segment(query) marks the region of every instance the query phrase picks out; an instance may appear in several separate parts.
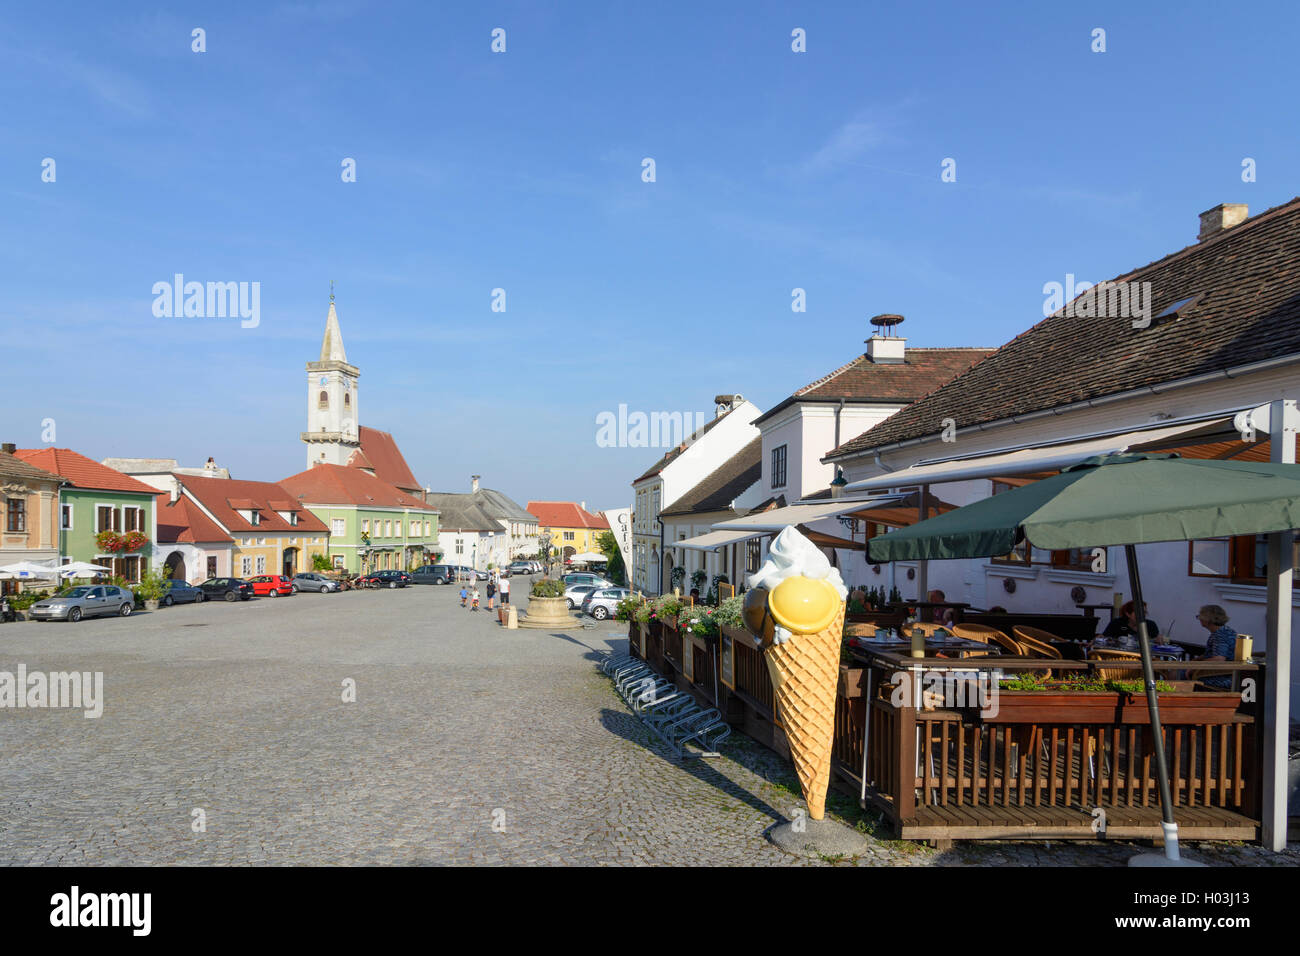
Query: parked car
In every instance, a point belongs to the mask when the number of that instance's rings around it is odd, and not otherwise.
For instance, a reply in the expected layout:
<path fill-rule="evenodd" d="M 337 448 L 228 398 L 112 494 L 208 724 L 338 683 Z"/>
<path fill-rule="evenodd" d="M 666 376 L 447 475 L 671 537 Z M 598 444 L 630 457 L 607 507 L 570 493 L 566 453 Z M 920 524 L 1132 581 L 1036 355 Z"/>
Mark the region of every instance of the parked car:
<path fill-rule="evenodd" d="M 457 579 L 471 580 L 487 580 L 489 576 L 486 571 L 481 571 L 465 566 L 453 566 L 453 570 L 457 572 Z"/>
<path fill-rule="evenodd" d="M 295 591 L 292 579 L 282 575 L 260 575 L 247 580 L 253 587 L 253 593 L 257 596 L 268 596 L 273 598 L 283 595 L 292 595 Z"/>
<path fill-rule="evenodd" d="M 416 568 L 411 574 L 411 584 L 418 584 L 443 585 L 451 583 L 454 577 L 454 567 L 447 565 L 426 565 Z"/>
<path fill-rule="evenodd" d="M 512 576 L 518 574 L 523 574 L 525 575 L 534 573 L 533 563 L 525 561 L 514 561 L 505 570 Z"/>
<path fill-rule="evenodd" d="M 612 616 L 616 609 L 618 603 L 631 595 L 631 590 L 627 588 L 614 587 L 612 588 L 595 588 L 588 592 L 581 604 L 582 612 L 600 620 L 605 620 Z"/>
<path fill-rule="evenodd" d="M 248 600 L 254 596 L 253 584 L 239 578 L 210 578 L 198 586 L 209 600 L 223 599 L 229 602 Z"/>
<path fill-rule="evenodd" d="M 114 614 L 129 616 L 134 609 L 134 593 L 128 589 L 110 585 L 77 586 L 64 595 L 41 600 L 30 608 L 30 617 L 37 621 L 62 620 L 75 622 L 85 617 Z"/>
<path fill-rule="evenodd" d="M 200 603 L 206 599 L 203 591 L 197 586 L 189 584 L 182 580 L 172 580 L 170 586 L 161 600 L 161 606 L 169 607 L 177 603 L 193 602 Z"/>
<path fill-rule="evenodd" d="M 615 586 L 613 582 L 600 575 L 589 572 L 571 572 L 563 575 L 562 580 L 567 588 L 574 585 L 589 585 L 594 588 L 610 588 Z"/>
<path fill-rule="evenodd" d="M 336 592 L 341 590 L 341 583 L 314 572 L 304 572 L 296 575 L 293 579 L 293 585 L 299 591 L 312 591 L 322 593 Z"/>
<path fill-rule="evenodd" d="M 578 584 L 565 587 L 564 596 L 571 611 L 580 606 L 587 594 L 596 589 L 594 585 L 588 584 Z"/>
<path fill-rule="evenodd" d="M 412 576 L 404 571 L 394 570 L 381 570 L 362 576 L 357 583 L 370 588 L 386 588 L 393 589 L 407 587 L 411 582 Z"/>

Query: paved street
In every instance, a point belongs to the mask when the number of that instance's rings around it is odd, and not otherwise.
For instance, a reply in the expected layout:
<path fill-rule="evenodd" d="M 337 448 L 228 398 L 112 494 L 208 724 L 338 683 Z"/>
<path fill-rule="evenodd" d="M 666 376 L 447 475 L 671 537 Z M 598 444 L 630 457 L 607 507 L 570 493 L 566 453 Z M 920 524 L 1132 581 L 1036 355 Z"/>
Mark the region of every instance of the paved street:
<path fill-rule="evenodd" d="M 416 587 L 405 590 L 298 596 L 234 605 L 215 603 L 78 623 L 0 625 L 0 671 L 104 671 L 104 716 L 87 720 L 79 710 L 0 709 L 0 861 L 13 864 L 668 864 L 780 865 L 799 862 L 768 844 L 762 833 L 798 799 L 794 776 L 768 752 L 737 736 L 725 760 L 679 764 L 656 747 L 593 663 L 599 654 L 623 646 L 623 628 L 613 622 L 565 634 L 498 628 L 494 615 L 461 610 L 453 587 Z M 941 853 L 884 836 L 858 864 L 924 865 L 983 863 L 1121 864 L 1135 849 L 1125 845 L 962 845 Z M 1278 858 L 1255 847 L 1190 847 L 1189 852 L 1214 863 L 1298 863 L 1296 850 Z M 833 795 L 831 809 L 866 830 L 852 802 Z M 356 702 L 341 700 L 348 679 L 355 681 Z M 206 832 L 192 830 L 195 809 L 203 810 Z M 516 600 L 525 603 L 526 581 L 515 580 Z"/>

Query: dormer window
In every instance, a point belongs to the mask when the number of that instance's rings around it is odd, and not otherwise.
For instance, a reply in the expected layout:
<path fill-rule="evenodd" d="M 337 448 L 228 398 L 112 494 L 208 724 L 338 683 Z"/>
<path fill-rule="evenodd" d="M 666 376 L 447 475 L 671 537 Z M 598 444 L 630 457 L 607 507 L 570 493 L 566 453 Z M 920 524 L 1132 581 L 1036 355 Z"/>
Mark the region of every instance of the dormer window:
<path fill-rule="evenodd" d="M 252 526 L 256 526 L 260 525 L 261 516 L 259 511 L 255 510 L 251 510 L 247 512 L 249 522 Z"/>

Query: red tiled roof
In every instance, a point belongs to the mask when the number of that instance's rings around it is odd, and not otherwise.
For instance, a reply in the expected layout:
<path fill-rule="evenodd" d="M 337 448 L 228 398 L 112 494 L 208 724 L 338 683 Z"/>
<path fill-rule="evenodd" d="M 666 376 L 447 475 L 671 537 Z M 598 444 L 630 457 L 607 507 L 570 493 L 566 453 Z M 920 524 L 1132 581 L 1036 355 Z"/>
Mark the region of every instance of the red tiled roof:
<path fill-rule="evenodd" d="M 574 502 L 551 502 L 529 501 L 526 510 L 537 518 L 539 526 L 565 528 L 609 529 L 608 521 L 602 516 L 586 511 Z"/>
<path fill-rule="evenodd" d="M 152 496 L 156 494 L 157 489 L 69 449 L 61 448 L 44 448 L 40 449 L 17 449 L 14 456 L 34 466 L 59 475 L 69 480 L 75 487 L 95 490 L 144 493 Z"/>
<path fill-rule="evenodd" d="M 156 496 L 157 506 L 157 535 L 159 543 L 175 543 L 228 542 L 232 538 L 182 494 L 173 504 L 169 492 L 161 492 Z"/>
<path fill-rule="evenodd" d="M 359 454 L 354 453 L 348 465 L 356 468 L 369 467 L 373 469 L 375 478 L 408 492 L 419 491 L 422 487 L 415 477 L 391 434 L 361 425 L 359 431 L 360 446 Z"/>
<path fill-rule="evenodd" d="M 436 511 L 432 506 L 425 505 L 421 498 L 356 468 L 329 464 L 321 464 L 280 481 L 278 486 L 303 503 L 320 505 L 330 504 L 366 507 L 400 507 L 421 510 Z"/>
<path fill-rule="evenodd" d="M 6 478 L 13 477 L 32 480 L 60 482 L 60 476 L 30 464 L 15 455 L 0 451 L 0 475 Z"/>
<path fill-rule="evenodd" d="M 828 454 L 839 457 L 941 432 L 948 417 L 961 429 L 1244 365 L 1269 358 L 1300 353 L 1300 197 L 1110 281 L 1150 283 L 1151 325 L 1133 329 L 1132 319 L 1087 317 L 1065 307 L 1042 320 L 954 379 Z M 1171 318 L 1154 318 L 1170 306 L 1193 295 L 1198 298 Z"/>
<path fill-rule="evenodd" d="M 186 476 L 176 476 L 187 493 L 191 495 L 223 526 L 231 532 L 252 533 L 265 536 L 270 533 L 308 534 L 325 533 L 328 528 L 310 511 L 300 511 L 298 524 L 294 525 L 282 518 L 270 504 L 271 500 L 281 501 L 290 495 L 286 487 L 276 483 Z M 261 516 L 259 525 L 252 525 L 238 510 L 246 507 L 256 509 Z"/>
<path fill-rule="evenodd" d="M 906 405 L 929 393 L 993 352 L 992 348 L 928 348 L 917 347 L 906 349 L 903 363 L 876 363 L 863 354 L 825 376 L 803 387 L 758 418 L 756 424 L 770 418 L 793 404 L 800 402 L 837 402 L 842 399 L 848 402 L 896 404 Z"/>

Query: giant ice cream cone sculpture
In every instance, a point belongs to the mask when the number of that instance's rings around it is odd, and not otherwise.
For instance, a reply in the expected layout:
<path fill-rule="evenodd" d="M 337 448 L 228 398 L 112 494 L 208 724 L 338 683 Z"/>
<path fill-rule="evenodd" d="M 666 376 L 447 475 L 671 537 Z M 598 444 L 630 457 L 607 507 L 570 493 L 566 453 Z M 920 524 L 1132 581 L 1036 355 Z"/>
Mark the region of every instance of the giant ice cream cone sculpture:
<path fill-rule="evenodd" d="M 765 648 L 764 658 L 773 682 L 778 715 L 790 745 L 792 757 L 811 819 L 823 820 L 826 794 L 829 786 L 835 710 L 846 592 L 839 575 L 819 550 L 793 527 L 786 527 L 772 544 L 766 564 L 749 579 L 748 623 Z M 762 619 L 755 617 L 761 608 Z"/>

